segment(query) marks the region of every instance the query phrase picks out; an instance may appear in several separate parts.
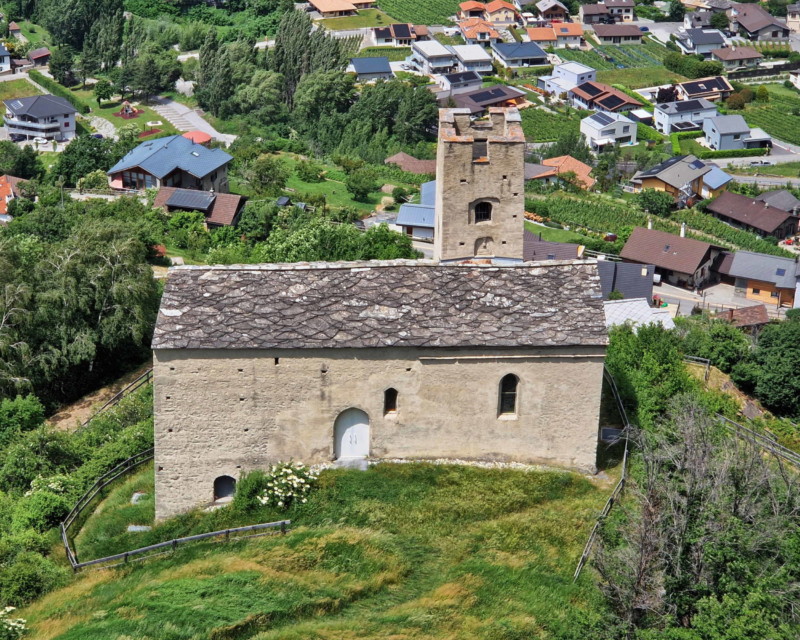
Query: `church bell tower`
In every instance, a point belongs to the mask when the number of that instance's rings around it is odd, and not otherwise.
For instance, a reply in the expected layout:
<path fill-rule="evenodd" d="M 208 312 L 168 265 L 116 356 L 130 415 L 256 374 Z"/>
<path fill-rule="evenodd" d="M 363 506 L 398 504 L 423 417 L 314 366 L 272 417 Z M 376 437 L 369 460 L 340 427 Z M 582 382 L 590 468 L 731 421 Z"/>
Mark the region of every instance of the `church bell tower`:
<path fill-rule="evenodd" d="M 444 262 L 476 258 L 493 260 L 500 263 L 523 261 L 524 205 L 524 138 L 519 111 L 515 108 L 490 108 L 488 118 L 472 120 L 468 109 L 440 109 L 437 157 L 435 216 L 434 258 Z"/>

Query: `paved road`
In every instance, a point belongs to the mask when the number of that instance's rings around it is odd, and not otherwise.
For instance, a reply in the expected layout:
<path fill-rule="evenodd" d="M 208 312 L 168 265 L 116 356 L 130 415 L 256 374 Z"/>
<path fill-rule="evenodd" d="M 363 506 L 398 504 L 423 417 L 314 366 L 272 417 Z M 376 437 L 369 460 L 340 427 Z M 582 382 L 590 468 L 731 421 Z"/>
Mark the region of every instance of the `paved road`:
<path fill-rule="evenodd" d="M 787 183 L 796 187 L 800 186 L 800 178 L 778 177 L 758 175 L 759 176 L 731 174 L 737 182 L 755 184 L 766 187 L 784 187 Z"/>
<path fill-rule="evenodd" d="M 235 140 L 237 136 L 230 134 L 224 134 L 219 132 L 205 120 L 194 110 L 187 106 L 168 98 L 158 98 L 153 101 L 153 110 L 172 124 L 180 131 L 184 132 L 195 130 L 200 130 L 223 142 L 228 146 Z"/>

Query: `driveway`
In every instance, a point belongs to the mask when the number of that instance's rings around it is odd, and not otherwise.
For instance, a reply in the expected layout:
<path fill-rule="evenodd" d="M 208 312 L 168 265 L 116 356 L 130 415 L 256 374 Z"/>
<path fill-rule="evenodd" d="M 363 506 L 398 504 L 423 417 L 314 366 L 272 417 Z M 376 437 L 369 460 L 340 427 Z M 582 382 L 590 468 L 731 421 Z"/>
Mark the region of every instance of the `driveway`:
<path fill-rule="evenodd" d="M 230 134 L 224 134 L 219 132 L 205 120 L 194 110 L 180 103 L 168 98 L 159 97 L 153 100 L 153 110 L 168 121 L 180 131 L 184 132 L 196 130 L 200 130 L 225 143 L 227 147 L 235 140 L 237 136 Z"/>
<path fill-rule="evenodd" d="M 662 43 L 665 44 L 670 40 L 670 36 L 678 33 L 679 29 L 684 27 L 682 22 L 647 22 L 646 25 L 649 29 L 651 34 Z"/>

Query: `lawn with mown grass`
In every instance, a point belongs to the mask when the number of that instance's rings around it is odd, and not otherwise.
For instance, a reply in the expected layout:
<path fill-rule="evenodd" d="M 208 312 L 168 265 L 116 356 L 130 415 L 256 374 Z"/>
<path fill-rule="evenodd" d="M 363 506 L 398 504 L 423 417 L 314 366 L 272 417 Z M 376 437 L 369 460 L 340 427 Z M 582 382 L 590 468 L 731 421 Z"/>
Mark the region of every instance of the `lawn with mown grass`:
<path fill-rule="evenodd" d="M 317 23 L 331 30 L 345 30 L 378 27 L 399 22 L 379 9 L 366 9 L 358 12 L 357 15 L 344 17 L 322 19 Z"/>
<path fill-rule="evenodd" d="M 39 88 L 24 78 L 4 82 L 0 82 L 0 101 L 37 95 L 41 95 L 42 93 Z"/>
<path fill-rule="evenodd" d="M 428 25 L 445 25 L 452 24 L 451 18 L 457 13 L 460 0 L 379 0 L 378 3 L 381 9 L 400 22 Z"/>
<path fill-rule="evenodd" d="M 230 543 L 199 543 L 163 557 L 122 568 L 78 574 L 70 584 L 17 613 L 28 620 L 31 640 L 106 640 L 110 638 L 157 638 L 161 640 L 187 640 L 196 638 L 321 639 L 424 638 L 428 640 L 526 638 L 559 638 L 575 631 L 576 618 L 597 619 L 602 602 L 589 571 L 574 585 L 571 576 L 591 527 L 611 488 L 600 488 L 582 475 L 554 470 L 485 469 L 447 465 L 385 463 L 361 471 L 341 469 L 323 471 L 307 502 L 284 511 L 265 507 L 245 515 L 228 506 L 209 513 L 197 511 L 155 526 L 151 532 L 124 534 L 127 523 L 141 524 L 153 511 L 146 501 L 137 511 L 128 504 L 134 490 L 152 493 L 153 469 L 143 470 L 115 488 L 79 536 L 77 548 L 81 560 L 183 535 L 257 522 L 292 519 L 292 529 L 285 537 L 275 536 Z"/>
<path fill-rule="evenodd" d="M 526 229 L 540 236 L 542 240 L 552 242 L 568 243 L 583 244 L 587 239 L 587 237 L 573 231 L 545 226 L 526 221 L 525 224 Z"/>

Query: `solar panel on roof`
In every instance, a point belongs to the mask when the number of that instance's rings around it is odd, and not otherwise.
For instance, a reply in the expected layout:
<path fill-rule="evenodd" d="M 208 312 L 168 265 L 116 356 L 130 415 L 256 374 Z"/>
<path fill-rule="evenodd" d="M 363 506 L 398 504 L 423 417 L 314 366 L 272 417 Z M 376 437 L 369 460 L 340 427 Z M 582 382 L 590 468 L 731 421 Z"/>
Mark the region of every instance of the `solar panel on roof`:
<path fill-rule="evenodd" d="M 618 96 L 614 95 L 610 95 L 597 102 L 610 109 L 613 109 L 625 103 L 625 101 Z"/>
<path fill-rule="evenodd" d="M 596 112 L 592 117 L 594 120 L 604 126 L 610 124 L 614 122 L 614 120 L 606 114 L 601 112 Z"/>
<path fill-rule="evenodd" d="M 592 84 L 588 83 L 584 83 L 583 85 L 579 85 L 578 89 L 580 89 L 591 96 L 595 96 L 603 92 L 604 90 Z"/>
<path fill-rule="evenodd" d="M 396 37 L 405 38 L 409 38 L 411 35 L 410 30 L 408 24 L 394 24 L 394 29 Z"/>
<path fill-rule="evenodd" d="M 183 190 L 176 190 L 166 202 L 166 207 L 173 207 L 188 210 L 195 210 L 205 212 L 213 205 L 216 195 L 205 191 Z"/>
<path fill-rule="evenodd" d="M 696 161 L 691 162 L 689 166 L 694 170 L 698 170 L 704 167 L 705 167 L 705 165 L 702 161 L 698 160 L 694 160 Z"/>
<path fill-rule="evenodd" d="M 780 268 L 779 267 L 776 271 L 776 275 L 779 276 L 785 276 L 786 274 L 786 269 Z"/>

